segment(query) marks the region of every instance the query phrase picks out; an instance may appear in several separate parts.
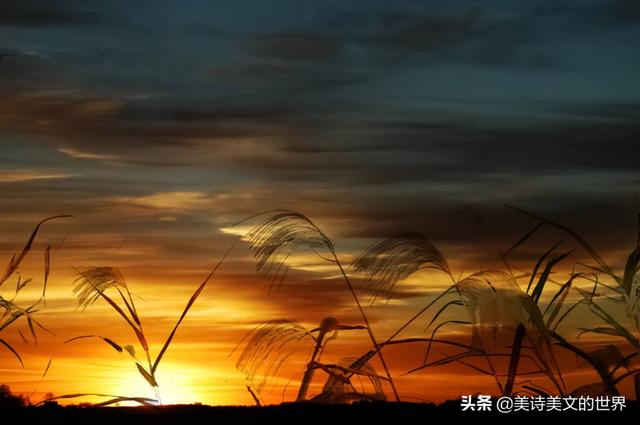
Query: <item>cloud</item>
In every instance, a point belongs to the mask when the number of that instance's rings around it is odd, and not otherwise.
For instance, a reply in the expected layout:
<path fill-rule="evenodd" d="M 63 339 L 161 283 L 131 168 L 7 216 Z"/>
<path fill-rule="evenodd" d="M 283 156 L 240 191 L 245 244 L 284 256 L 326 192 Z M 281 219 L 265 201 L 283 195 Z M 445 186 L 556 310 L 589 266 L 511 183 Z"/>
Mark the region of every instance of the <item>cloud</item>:
<path fill-rule="evenodd" d="M 631 0 L 613 0 L 608 2 L 604 2 L 602 6 L 602 16 L 606 19 L 608 18 L 613 24 L 636 24 L 640 23 L 640 5 L 637 1 Z"/>
<path fill-rule="evenodd" d="M 388 72 L 401 66 L 448 61 L 462 61 L 505 64 L 521 62 L 527 57 L 517 57 L 521 49 L 528 44 L 532 36 L 531 25 L 525 16 L 514 14 L 505 18 L 475 7 L 461 10 L 425 10 L 421 8 L 377 7 L 364 7 L 321 15 L 320 22 L 308 31 L 263 32 L 246 38 L 245 48 L 249 54 L 278 61 L 279 66 L 294 63 L 308 63 L 317 66 L 332 66 L 335 71 L 356 70 L 363 64 Z M 529 66 L 540 59 L 532 55 L 525 63 Z M 305 68 L 299 68 L 303 75 Z"/>
<path fill-rule="evenodd" d="M 161 192 L 148 195 L 133 197 L 119 197 L 114 199 L 115 202 L 146 208 L 155 209 L 165 211 L 187 211 L 201 209 L 211 205 L 212 200 L 208 194 L 200 192 Z"/>
<path fill-rule="evenodd" d="M 536 17 L 549 18 L 547 17 L 563 18 L 565 24 L 580 28 L 587 31 L 592 30 L 596 27 L 600 28 L 605 27 L 616 27 L 637 25 L 640 20 L 640 7 L 636 1 L 632 0 L 619 0 L 597 1 L 585 2 L 584 7 L 576 8 L 574 2 L 569 0 L 551 2 L 541 2 L 533 8 Z"/>
<path fill-rule="evenodd" d="M 116 162 L 120 160 L 120 158 L 113 155 L 99 154 L 81 151 L 71 148 L 58 148 L 58 151 L 72 158 L 77 159 L 83 159 L 103 161 L 112 162 Z"/>
<path fill-rule="evenodd" d="M 0 10 L 2 10 L 0 17 L 0 26 L 33 27 L 91 24 L 99 21 L 98 15 L 94 12 L 90 11 L 75 10 L 79 4 L 66 0 L 50 0 L 44 1 L 30 0 L 12 1 L 2 0 L 0 3 Z"/>
<path fill-rule="evenodd" d="M 64 179 L 77 176 L 77 174 L 68 173 L 52 171 L 48 171 L 40 169 L 36 169 L 32 170 L 28 169 L 19 169 L 17 170 L 0 170 L 0 183 L 19 183 L 46 180 Z"/>
<path fill-rule="evenodd" d="M 575 26 L 548 27 L 562 12 L 532 19 L 531 4 L 498 11 L 490 6 L 471 8 L 466 4 L 437 8 L 417 2 L 410 5 L 346 5 L 330 10 L 310 6 L 308 21 L 244 27 L 231 19 L 224 37 L 193 33 L 192 21 L 178 15 L 171 36 L 161 37 L 136 16 L 127 16 L 132 27 L 145 30 L 144 35 L 113 47 L 112 33 L 100 27 L 88 43 L 76 41 L 77 27 L 50 29 L 52 40 L 28 47 L 42 56 L 6 58 L 0 69 L 12 82 L 3 86 L 0 127 L 9 140 L 14 134 L 30 141 L 24 146 L 54 146 L 62 156 L 44 150 L 33 159 L 20 156 L 21 166 L 57 169 L 56 161 L 90 176 L 81 182 L 48 189 L 34 188 L 28 194 L 48 205 L 53 192 L 69 206 L 117 221 L 112 212 L 137 210 L 137 220 L 169 211 L 162 226 L 203 226 L 205 213 L 232 221 L 263 209 L 286 207 L 308 209 L 329 222 L 341 237 L 371 238 L 393 230 L 399 224 L 435 234 L 447 243 L 468 236 L 469 245 L 485 242 L 497 248 L 508 232 L 517 230 L 519 222 L 495 206 L 506 201 L 543 208 L 562 217 L 580 213 L 592 219 L 617 204 L 625 211 L 637 180 L 638 102 L 589 92 L 590 85 L 572 85 L 583 70 L 595 82 L 586 65 L 565 76 L 554 63 L 550 70 L 532 66 L 536 47 L 555 56 L 564 37 L 576 33 Z M 250 198 L 217 199 L 217 191 L 250 193 Z M 505 222 L 499 231 L 487 231 L 492 216 Z M 70 40 L 64 54 L 56 49 L 57 37 Z M 16 39 L 7 41 L 10 52 L 26 50 Z M 108 52 L 104 57 L 97 55 L 94 43 L 103 43 Z M 73 16 L 81 10 L 58 8 Z M 481 226 L 472 209 L 485 219 Z M 5 162 L 16 160 L 3 151 Z M 118 174 L 108 163 L 118 162 Z M 594 38 L 604 29 L 594 27 Z M 621 43 L 621 53 L 630 51 Z"/>
<path fill-rule="evenodd" d="M 284 60 L 318 62 L 325 62 L 337 59 L 340 54 L 345 47 L 345 41 L 343 36 L 326 33 L 321 33 L 315 34 L 311 32 L 273 32 L 250 37 L 247 42 L 247 50 L 257 56 L 263 56 L 269 58 L 276 58 Z"/>

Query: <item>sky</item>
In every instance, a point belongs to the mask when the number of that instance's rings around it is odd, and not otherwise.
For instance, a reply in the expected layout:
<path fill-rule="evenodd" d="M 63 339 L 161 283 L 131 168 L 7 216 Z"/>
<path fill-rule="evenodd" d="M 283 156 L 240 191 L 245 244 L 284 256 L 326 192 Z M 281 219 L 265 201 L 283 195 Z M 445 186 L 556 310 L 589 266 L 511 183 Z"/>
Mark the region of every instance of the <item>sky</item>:
<path fill-rule="evenodd" d="M 24 345 L 25 368 L 20 370 L 7 352 L 0 353 L 0 379 L 19 391 L 39 393 L 145 391 L 145 384 L 124 359 L 93 340 L 64 345 L 63 340 L 79 335 L 115 333 L 120 339 L 133 338 L 106 306 L 97 303 L 81 313 L 71 291 L 75 270 L 93 266 L 118 266 L 141 298 L 158 347 L 193 290 L 235 239 L 230 225 L 261 210 L 292 209 L 310 216 L 334 241 L 339 254 L 346 264 L 371 242 L 392 232 L 413 231 L 429 236 L 459 272 L 487 269 L 500 264 L 500 255 L 536 222 L 503 206 L 512 204 L 558 220 L 583 233 L 615 266 L 622 263 L 635 242 L 637 232 L 640 116 L 640 5 L 633 0 L 573 1 L 232 1 L 0 1 L 0 255 L 7 262 L 39 220 L 50 215 L 71 214 L 75 217 L 47 223 L 24 270 L 42 281 L 42 251 L 49 243 L 55 246 L 48 303 L 40 313 L 56 336 L 44 335 L 38 346 Z M 241 242 L 207 288 L 168 355 L 164 379 L 173 383 L 165 398 L 173 402 L 252 403 L 230 353 L 245 332 L 264 320 L 287 317 L 313 327 L 323 316 L 335 315 L 344 323 L 360 320 L 349 296 L 332 266 L 304 257 L 279 294 L 268 295 L 269 285 L 253 272 L 247 245 Z M 446 284 L 445 276 L 422 275 L 405 285 L 398 299 L 369 307 L 377 330 L 384 335 L 423 304 L 427 295 Z M 431 400 L 460 394 L 465 376 L 484 379 L 458 366 L 403 378 L 406 396 Z M 566 236 L 545 228 L 541 236 L 523 247 L 522 261 L 531 260 L 557 241 L 573 248 Z M 343 349 L 366 346 L 366 336 L 345 336 Z M 586 261 L 586 254 L 577 249 L 570 261 Z M 400 372 L 407 368 L 400 360 L 392 368 Z M 53 360 L 45 378 L 41 374 L 49 359 Z"/>

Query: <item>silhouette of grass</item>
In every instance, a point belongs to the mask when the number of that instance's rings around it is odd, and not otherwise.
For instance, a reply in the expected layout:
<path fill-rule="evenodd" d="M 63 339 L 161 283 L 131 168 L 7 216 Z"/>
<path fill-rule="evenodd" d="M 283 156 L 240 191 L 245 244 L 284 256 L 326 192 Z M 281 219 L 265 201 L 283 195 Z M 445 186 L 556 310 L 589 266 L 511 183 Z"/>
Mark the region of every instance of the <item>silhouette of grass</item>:
<path fill-rule="evenodd" d="M 381 382 L 389 379 L 385 377 L 380 377 L 371 365 L 365 364 L 356 369 L 349 368 L 352 359 L 345 359 L 339 364 L 329 364 L 321 362 L 321 356 L 329 342 L 337 338 L 340 331 L 365 330 L 364 326 L 341 325 L 334 317 L 325 317 L 317 328 L 308 330 L 298 322 L 284 319 L 268 321 L 258 326 L 243 338 L 231 355 L 240 347 L 243 346 L 235 367 L 245 374 L 249 384 L 247 388 L 258 405 L 260 400 L 255 393 L 261 393 L 270 379 L 278 374 L 282 365 L 293 355 L 299 352 L 310 352 L 296 398 L 297 403 L 308 400 L 307 394 L 316 370 L 322 370 L 328 377 L 321 394 L 311 398 L 312 401 L 321 401 L 325 403 L 335 403 L 349 398 L 354 400 L 365 399 L 386 400 Z M 357 391 L 350 378 L 355 374 L 370 381 L 375 396 L 368 395 L 363 391 Z"/>
<path fill-rule="evenodd" d="M 480 272 L 458 280 L 453 277 L 445 259 L 437 248 L 425 237 L 415 234 L 392 235 L 373 244 L 353 264 L 354 270 L 365 275 L 366 281 L 370 283 L 373 298 L 381 294 L 391 297 L 397 283 L 419 270 L 429 268 L 442 271 L 451 277 L 453 285 L 439 295 L 405 323 L 386 341 L 378 346 L 378 350 L 388 345 L 425 342 L 427 347 L 423 365 L 413 369 L 409 373 L 454 362 L 460 363 L 484 374 L 493 376 L 500 391 L 507 396 L 512 393 L 518 375 L 545 374 L 560 395 L 566 393 L 560 369 L 554 355 L 553 346 L 558 345 L 584 358 L 598 373 L 602 382 L 580 387 L 573 392 L 583 393 L 588 389 L 593 393 L 618 393 L 616 386 L 622 380 L 634 375 L 637 382 L 638 371 L 629 371 L 616 377 L 614 373 L 639 353 L 633 353 L 626 357 L 619 355 L 618 362 L 599 360 L 575 346 L 556 332 L 557 328 L 577 306 L 563 307 L 571 290 L 577 291 L 584 298 L 578 303 L 588 303 L 598 316 L 612 326 L 587 329 L 582 331 L 621 336 L 637 348 L 637 339 L 593 300 L 598 284 L 597 273 L 605 273 L 619 283 L 618 292 L 626 294 L 627 314 L 633 316 L 631 322 L 637 323 L 637 297 L 638 247 L 629 255 L 623 276 L 616 276 L 603 259 L 585 240 L 567 228 L 536 216 L 542 222 L 516 242 L 503 256 L 507 272 Z M 558 284 L 559 288 L 545 307 L 541 305 L 541 297 L 555 266 L 568 257 L 570 253 L 553 254 L 558 244 L 541 255 L 530 273 L 515 274 L 506 257 L 530 237 L 546 222 L 569 233 L 581 243 L 597 262 L 594 273 L 572 273 L 566 281 Z M 433 344 L 457 345 L 449 341 L 435 338 L 438 332 L 448 326 L 463 326 L 472 328 L 470 344 L 457 344 L 465 351 L 428 363 L 429 355 Z M 436 311 L 426 328 L 436 325 L 429 338 L 394 339 L 419 317 L 442 300 L 447 301 Z M 469 319 L 437 321 L 446 311 L 455 307 L 465 307 Z M 506 374 L 498 373 L 491 359 L 497 356 L 509 356 L 509 368 Z M 526 357 L 535 363 L 537 371 L 518 373 L 519 358 Z M 579 279 L 594 279 L 594 291 L 588 293 L 572 284 Z M 548 394 L 552 392 L 524 381 L 519 391 Z M 466 358 L 484 357 L 489 370 L 467 363 Z M 526 290 L 520 290 L 519 279 L 527 279 Z M 446 300 L 455 293 L 458 299 Z M 502 336 L 502 341 L 497 341 L 495 336 Z"/>
<path fill-rule="evenodd" d="M 153 360 L 151 355 L 147 338 L 132 295 L 123 275 L 118 269 L 111 267 L 91 267 L 78 272 L 78 276 L 75 282 L 74 292 L 77 296 L 80 308 L 84 310 L 99 299 L 104 300 L 113 310 L 120 317 L 124 320 L 135 335 L 146 359 L 141 360 L 136 357 L 136 351 L 133 345 L 122 345 L 107 337 L 95 335 L 84 335 L 68 339 L 65 343 L 87 338 L 99 338 L 120 353 L 126 352 L 132 359 L 138 372 L 155 392 L 155 399 L 148 398 L 94 393 L 69 394 L 46 399 L 42 402 L 90 396 L 108 397 L 109 399 L 98 405 L 104 406 L 129 401 L 145 405 L 162 405 L 159 384 L 156 378 L 156 373 L 163 357 L 170 345 L 180 325 L 193 305 L 235 245 L 236 240 L 193 293 L 157 355 Z"/>
<path fill-rule="evenodd" d="M 338 268 L 357 307 L 374 349 L 378 347 L 378 343 L 366 313 L 352 284 L 350 279 L 339 260 L 333 244 L 329 238 L 307 217 L 299 212 L 286 210 L 277 210 L 257 214 L 242 221 L 238 224 L 254 219 L 258 219 L 258 223 L 247 233 L 246 237 L 254 253 L 257 272 L 272 281 L 272 287 L 281 285 L 288 269 L 287 260 L 292 256 L 304 250 L 311 251 L 324 261 L 334 264 Z M 396 400 L 400 400 L 396 387 L 382 352 L 377 349 L 377 354 L 383 368 Z"/>
<path fill-rule="evenodd" d="M 37 335 L 36 328 L 51 332 L 35 318 L 39 306 L 46 301 L 45 300 L 48 279 L 50 274 L 50 254 L 51 246 L 47 246 L 44 252 L 44 274 L 42 294 L 39 300 L 32 304 L 26 307 L 20 306 L 17 300 L 20 293 L 28 285 L 33 282 L 33 278 L 23 279 L 19 271 L 20 265 L 32 250 L 33 244 L 42 225 L 50 220 L 72 217 L 68 215 L 59 215 L 46 218 L 37 224 L 20 253 L 13 255 L 0 279 L 0 288 L 17 275 L 15 290 L 12 297 L 8 299 L 0 295 L 0 309 L 3 313 L 0 317 L 0 335 L 21 318 L 25 318 L 32 337 L 34 342 L 37 343 Z M 16 349 L 4 339 L 0 338 L 0 344 L 11 352 L 19 362 L 22 367 L 24 367 L 23 361 L 20 355 Z M 25 343 L 26 339 L 22 333 L 19 333 Z"/>
<path fill-rule="evenodd" d="M 603 361 L 573 346 L 567 341 L 558 339 L 561 346 L 570 350 L 582 357 L 597 370 L 602 380 L 602 392 L 616 391 L 615 386 L 625 379 L 633 376 L 636 399 L 640 399 L 640 369 L 631 370 L 615 378 L 612 374 L 619 369 L 632 358 L 640 355 L 640 275 L 640 225 L 637 234 L 635 246 L 630 250 L 622 272 L 616 271 L 608 263 L 586 239 L 570 228 L 562 224 L 522 209 L 511 206 L 506 206 L 516 211 L 539 221 L 538 226 L 527 237 L 531 236 L 538 228 L 544 225 L 557 229 L 573 238 L 589 255 L 596 265 L 584 264 L 582 265 L 593 272 L 588 276 L 593 283 L 593 288 L 590 292 L 579 288 L 573 288 L 581 297 L 562 317 L 560 321 L 575 310 L 579 305 L 587 305 L 590 311 L 608 325 L 589 328 L 581 328 L 580 336 L 585 333 L 591 333 L 619 337 L 625 339 L 636 351 L 620 362 L 613 364 L 613 371 L 609 370 L 608 365 L 610 359 Z M 599 304 L 598 300 L 624 306 L 628 323 L 622 323 Z M 598 295 L 599 288 L 603 291 L 605 295 Z M 603 278 L 608 279 L 610 284 L 604 283 Z"/>
<path fill-rule="evenodd" d="M 392 299 L 402 281 L 421 270 L 430 269 L 444 273 L 452 284 L 432 298 L 382 342 L 378 340 L 353 283 L 354 276 L 343 267 L 332 241 L 307 216 L 294 211 L 280 210 L 257 214 L 240 222 L 257 221 L 244 238 L 252 249 L 257 273 L 271 282 L 271 291 L 281 287 L 294 256 L 306 251 L 337 268 L 359 312 L 363 324 L 345 325 L 332 316 L 325 317 L 316 329 L 308 329 L 293 320 L 274 320 L 260 324 L 241 341 L 232 354 L 239 350 L 236 367 L 246 375 L 248 391 L 257 405 L 262 406 L 261 393 L 272 378 L 279 375 L 282 366 L 294 354 L 303 352 L 308 357 L 301 372 L 295 401 L 330 404 L 386 400 L 384 386 L 389 385 L 396 401 L 400 401 L 397 388 L 384 356 L 385 348 L 400 345 L 415 346 L 424 351 L 423 361 L 405 372 L 411 374 L 454 363 L 462 365 L 493 379 L 500 394 L 507 396 L 524 394 L 551 395 L 619 395 L 622 381 L 633 378 L 637 399 L 640 394 L 640 369 L 632 367 L 640 352 L 640 233 L 621 270 L 612 267 L 588 241 L 568 227 L 524 210 L 509 207 L 536 220 L 537 224 L 501 255 L 505 270 L 485 270 L 455 277 L 444 254 L 428 238 L 418 234 L 394 234 L 371 244 L 348 268 L 364 280 L 372 302 L 379 298 Z M 135 335 L 137 345 L 122 345 L 111 337 L 92 334 L 70 338 L 67 343 L 89 338 L 98 339 L 116 351 L 129 356 L 138 372 L 154 391 L 154 398 L 98 393 L 69 394 L 46 398 L 41 404 L 87 396 L 106 398 L 95 406 L 107 406 L 127 401 L 146 406 L 162 406 L 156 373 L 181 324 L 197 299 L 236 244 L 237 240 L 194 291 L 158 353 L 153 355 L 132 293 L 123 273 L 115 267 L 90 267 L 78 270 L 73 289 L 81 311 L 98 302 L 105 302 Z M 56 216 L 45 219 L 36 226 L 22 251 L 13 256 L 0 278 L 0 287 L 15 279 L 15 289 L 11 298 L 0 297 L 0 335 L 21 318 L 25 318 L 32 340 L 37 343 L 37 328 L 46 329 L 34 315 L 45 301 L 51 266 L 51 245 L 44 249 L 42 292 L 39 301 L 26 307 L 21 307 L 16 297 L 34 280 L 23 278 L 18 269 L 31 250 L 40 227 L 47 221 L 68 216 Z M 515 266 L 510 258 L 545 225 L 570 235 L 589 255 L 594 264 L 574 263 L 564 279 L 557 268 L 568 263 L 572 253 L 559 251 L 561 243 L 553 244 L 527 269 Z M 617 345 L 609 344 L 588 352 L 558 330 L 580 306 L 588 308 L 601 323 L 595 326 L 574 328 L 577 338 L 587 333 L 622 339 L 636 350 L 625 355 Z M 358 356 L 349 356 L 336 362 L 324 362 L 323 353 L 341 331 L 366 331 L 372 347 Z M 558 349 L 571 352 L 590 365 L 599 380 L 571 389 L 567 387 L 557 357 Z M 424 336 L 400 337 L 410 326 L 428 314 Z M 468 341 L 443 337 L 443 330 L 462 329 L 467 331 Z M 324 376 L 324 383 L 318 394 L 310 394 L 311 384 L 318 373 Z M 0 344 L 23 364 L 18 350 L 0 337 Z M 624 306 L 625 322 L 609 311 L 609 305 Z M 379 358 L 384 373 L 379 374 L 371 364 L 373 357 Z M 434 353 L 434 347 L 448 347 L 449 353 Z M 52 364 L 50 359 L 43 376 Z"/>

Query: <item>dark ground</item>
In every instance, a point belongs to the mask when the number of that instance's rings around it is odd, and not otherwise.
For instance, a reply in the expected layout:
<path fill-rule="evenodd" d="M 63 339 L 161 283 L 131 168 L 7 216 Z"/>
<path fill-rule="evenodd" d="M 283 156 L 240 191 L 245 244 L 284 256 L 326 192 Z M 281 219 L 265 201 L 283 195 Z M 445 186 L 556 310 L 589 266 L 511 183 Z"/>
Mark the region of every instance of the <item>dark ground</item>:
<path fill-rule="evenodd" d="M 465 420 L 481 420 L 485 419 L 510 421 L 525 416 L 536 418 L 563 418 L 588 419 L 635 420 L 640 419 L 640 407 L 637 403 L 628 401 L 626 409 L 621 412 L 537 412 L 500 414 L 496 412 L 462 412 L 458 401 L 450 401 L 438 406 L 431 404 L 397 403 L 361 403 L 346 405 L 289 404 L 277 406 L 257 407 L 219 407 L 192 405 L 168 406 L 161 408 L 111 407 L 107 408 L 49 407 L 3 408 L 0 417 L 3 423 L 9 423 L 9 417 L 34 423 L 55 423 L 92 425 L 101 423 L 120 424 L 169 424 L 180 423 L 184 425 L 191 423 L 205 424 L 212 423 L 228 424 L 243 423 L 315 423 L 320 421 L 334 425 L 327 421 L 355 421 L 353 423 L 390 421 L 394 425 L 406 420 L 429 422 L 435 420 L 451 418 Z"/>

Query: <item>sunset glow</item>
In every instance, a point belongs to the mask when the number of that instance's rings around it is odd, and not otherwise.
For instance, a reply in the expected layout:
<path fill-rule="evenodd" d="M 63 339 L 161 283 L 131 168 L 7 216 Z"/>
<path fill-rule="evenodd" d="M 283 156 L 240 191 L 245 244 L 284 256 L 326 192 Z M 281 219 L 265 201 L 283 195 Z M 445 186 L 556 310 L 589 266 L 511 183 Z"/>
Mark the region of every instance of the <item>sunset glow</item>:
<path fill-rule="evenodd" d="M 119 396 L 118 405 L 153 404 L 262 405 L 293 401 L 348 402 L 354 397 L 369 400 L 440 402 L 470 394 L 622 394 L 633 400 L 639 390 L 640 289 L 638 248 L 640 99 L 640 11 L 633 1 L 586 1 L 578 8 L 567 2 L 434 2 L 254 1 L 216 1 L 0 2 L 0 270 L 8 269 L 1 284 L 0 333 L 0 383 L 37 404 L 54 396 L 59 404 L 100 403 Z M 38 222 L 54 215 L 39 228 L 31 246 L 27 243 Z M 162 347 L 178 322 L 175 334 L 165 352 Z"/>

